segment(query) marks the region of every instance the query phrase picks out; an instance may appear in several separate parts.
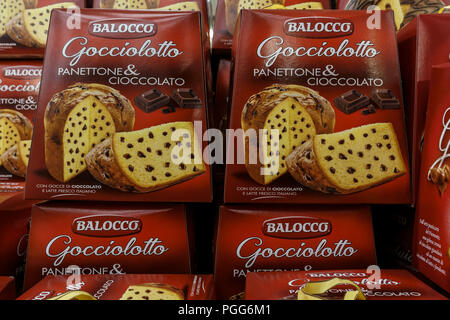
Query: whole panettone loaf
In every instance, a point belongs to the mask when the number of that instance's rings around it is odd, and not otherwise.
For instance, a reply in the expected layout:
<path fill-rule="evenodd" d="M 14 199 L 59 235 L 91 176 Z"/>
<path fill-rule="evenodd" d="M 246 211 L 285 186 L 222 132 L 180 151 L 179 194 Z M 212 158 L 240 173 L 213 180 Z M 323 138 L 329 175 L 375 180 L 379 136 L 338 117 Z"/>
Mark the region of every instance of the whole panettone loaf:
<path fill-rule="evenodd" d="M 85 170 L 86 166 L 84 158 L 93 147 L 117 132 L 134 130 L 135 112 L 131 102 L 118 91 L 110 87 L 99 84 L 85 84 L 77 83 L 62 91 L 55 94 L 47 104 L 44 121 L 45 133 L 45 160 L 48 171 L 52 177 L 61 182 L 66 182 Z"/>
<path fill-rule="evenodd" d="M 167 284 L 153 283 L 145 283 L 147 284 L 134 285 L 130 286 L 119 300 L 185 300 L 185 296 L 182 290 Z"/>
<path fill-rule="evenodd" d="M 1 160 L 4 168 L 8 171 L 13 174 L 21 177 L 25 177 L 29 159 L 31 143 L 31 140 L 24 140 L 10 148 L 1 156 Z"/>
<path fill-rule="evenodd" d="M 346 194 L 361 191 L 386 182 L 405 174 L 406 168 L 395 132 L 391 123 L 375 123 L 331 134 L 324 134 L 318 135 L 301 146 L 287 158 L 287 167 L 293 178 L 301 184 L 309 188 L 326 193 L 335 193 Z"/>
<path fill-rule="evenodd" d="M 22 140 L 27 140 L 31 139 L 32 135 L 32 125 L 29 119 L 19 112 L 14 110 L 4 109 L 0 111 L 0 157 L 4 153 L 10 148 L 16 145 Z"/>
<path fill-rule="evenodd" d="M 204 173 L 206 169 L 202 160 L 201 143 L 195 134 L 192 122 L 172 122 L 136 131 L 117 133 L 92 149 L 86 157 L 87 167 L 92 176 L 101 182 L 113 188 L 128 192 L 147 192 L 159 190 L 182 182 Z"/>
<path fill-rule="evenodd" d="M 305 87 L 296 85 L 273 85 L 250 97 L 247 102 L 242 112 L 241 124 L 244 132 L 245 153 L 246 157 L 245 161 L 247 170 L 252 179 L 261 184 L 268 184 L 287 172 L 285 161 L 288 155 L 317 134 L 333 132 L 335 121 L 334 111 L 330 103 L 315 91 Z M 262 129 L 264 134 L 262 138 L 252 138 L 250 134 L 253 130 L 258 137 Z M 262 154 L 263 158 L 255 161 L 254 157 Z"/>

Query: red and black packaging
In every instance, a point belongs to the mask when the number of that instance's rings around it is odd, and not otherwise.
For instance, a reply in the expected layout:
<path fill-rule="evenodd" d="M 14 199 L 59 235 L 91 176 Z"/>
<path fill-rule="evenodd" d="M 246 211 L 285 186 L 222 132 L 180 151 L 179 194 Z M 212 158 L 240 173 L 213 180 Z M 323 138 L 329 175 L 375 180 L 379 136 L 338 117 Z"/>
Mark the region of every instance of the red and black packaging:
<path fill-rule="evenodd" d="M 243 10 L 233 48 L 234 70 L 228 144 L 225 192 L 225 203 L 274 203 L 409 204 L 411 200 L 410 175 L 404 117 L 400 73 L 397 56 L 395 27 L 391 11 L 380 11 L 380 27 L 376 28 L 366 24 L 370 15 L 363 11 L 325 10 L 321 11 L 265 10 Z"/>
<path fill-rule="evenodd" d="M 413 203 L 415 203 L 417 198 L 417 191 L 419 180 L 419 175 L 421 154 L 425 124 L 426 109 L 430 87 L 431 66 L 449 61 L 448 53 L 450 44 L 450 14 L 439 14 L 426 15 L 428 14 L 419 16 L 399 31 L 397 36 L 398 40 L 398 46 L 405 102 L 405 109 L 408 128 L 408 136 L 412 167 L 413 195 Z"/>
<path fill-rule="evenodd" d="M 135 204 L 131 207 L 126 204 L 101 204 L 65 202 L 55 202 L 34 206 L 32 212 L 32 221 L 28 247 L 25 281 L 25 288 L 29 288 L 47 275 L 63 275 L 77 273 L 83 275 L 95 274 L 148 273 L 191 273 L 191 236 L 188 231 L 190 225 L 184 205 L 151 205 Z"/>
<path fill-rule="evenodd" d="M 80 29 L 67 29 L 66 24 L 70 13 L 60 10 L 53 11 L 50 31 L 37 113 L 26 190 L 26 198 L 35 199 L 170 202 L 208 202 L 212 200 L 209 161 L 203 157 L 203 133 L 207 130 L 205 65 L 200 12 L 161 12 L 141 10 L 105 10 L 82 9 L 80 17 Z M 190 38 L 180 32 L 181 28 L 190 33 Z"/>
<path fill-rule="evenodd" d="M 450 201 L 448 183 L 450 176 L 450 95 L 447 89 L 450 78 L 450 63 L 439 65 L 433 66 L 431 70 L 429 95 L 422 156 L 414 231 L 413 248 L 413 262 L 415 267 L 428 278 L 450 293 Z"/>
<path fill-rule="evenodd" d="M 32 135 L 33 125 L 32 123 L 37 106 L 42 70 L 42 61 L 34 60 L 0 60 L 0 129 L 2 132 L 2 142 L 0 145 L 0 189 L 3 193 L 24 191 L 25 178 Z"/>
<path fill-rule="evenodd" d="M 303 206 L 299 208 L 287 206 L 281 209 L 274 206 L 245 206 L 223 206 L 220 210 L 215 247 L 215 279 L 218 299 L 229 299 L 238 295 L 244 291 L 246 275 L 251 272 L 315 270 L 334 268 L 363 268 L 376 263 L 375 251 L 370 208 L 366 206 L 356 206 L 352 207 L 344 206 L 335 207 L 315 206 Z"/>
<path fill-rule="evenodd" d="M 134 293 L 133 300 L 149 300 L 144 292 L 139 292 L 139 289 L 148 290 L 156 290 L 161 287 L 165 291 L 161 293 L 163 298 L 168 296 L 163 293 L 170 293 L 172 297 L 176 296 L 180 300 L 214 300 L 214 286 L 211 275 L 166 274 L 117 274 L 115 275 L 89 275 L 57 276 L 47 276 L 30 289 L 20 296 L 17 300 L 45 300 L 55 298 L 64 293 L 74 291 L 82 291 L 90 295 L 91 299 L 104 300 L 131 300 L 124 296 L 131 289 Z"/>
<path fill-rule="evenodd" d="M 336 278 L 350 280 L 359 287 L 367 300 L 448 300 L 442 295 L 415 277 L 406 270 L 398 269 L 385 269 L 377 270 L 353 269 L 351 270 L 334 270 L 310 272 L 306 271 L 294 272 L 272 273 L 250 273 L 247 278 L 246 285 L 246 294 L 245 298 L 248 300 L 297 300 L 297 296 L 299 289 L 303 288 L 306 283 L 313 282 L 326 281 Z M 347 285 L 339 285 L 329 290 L 320 296 L 323 299 L 327 300 L 343 299 L 344 294 L 350 290 L 354 290 L 354 287 Z"/>
<path fill-rule="evenodd" d="M 0 58 L 41 58 L 44 56 L 49 26 L 51 22 L 51 10 L 58 8 L 62 8 L 67 9 L 72 16 L 72 20 L 68 23 L 68 27 L 76 28 L 77 24 L 77 14 L 81 8 L 86 8 L 86 0 L 5 0 L 0 10 L 2 15 L 2 20 L 0 23 Z"/>

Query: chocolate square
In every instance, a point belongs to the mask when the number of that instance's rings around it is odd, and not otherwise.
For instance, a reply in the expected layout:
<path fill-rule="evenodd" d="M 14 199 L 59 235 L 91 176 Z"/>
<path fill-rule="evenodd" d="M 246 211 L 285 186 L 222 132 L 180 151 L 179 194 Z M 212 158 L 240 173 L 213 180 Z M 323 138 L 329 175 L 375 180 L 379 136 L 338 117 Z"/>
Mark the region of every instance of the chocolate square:
<path fill-rule="evenodd" d="M 193 89 L 187 88 L 180 88 L 178 89 L 174 89 L 171 95 L 171 97 L 176 103 L 179 107 L 184 108 L 199 108 L 203 105 L 200 99 Z"/>
<path fill-rule="evenodd" d="M 346 114 L 350 114 L 358 110 L 368 106 L 370 103 L 370 99 L 366 96 L 357 90 L 354 89 L 349 91 L 342 94 L 334 99 L 335 106 L 339 109 Z"/>
<path fill-rule="evenodd" d="M 391 89 L 374 89 L 371 94 L 371 98 L 373 102 L 376 106 L 377 107 L 381 109 L 399 109 L 400 107 L 400 103 L 397 97 L 396 98 Z"/>
<path fill-rule="evenodd" d="M 140 95 L 135 98 L 134 101 L 137 107 L 138 107 L 145 112 L 149 113 L 169 104 L 170 102 L 170 97 L 164 93 L 156 89 L 152 89 Z"/>
<path fill-rule="evenodd" d="M 365 115 L 373 114 L 376 113 L 376 110 L 374 105 L 373 104 L 369 104 L 371 105 L 368 105 L 366 109 L 362 110 L 362 114 Z"/>

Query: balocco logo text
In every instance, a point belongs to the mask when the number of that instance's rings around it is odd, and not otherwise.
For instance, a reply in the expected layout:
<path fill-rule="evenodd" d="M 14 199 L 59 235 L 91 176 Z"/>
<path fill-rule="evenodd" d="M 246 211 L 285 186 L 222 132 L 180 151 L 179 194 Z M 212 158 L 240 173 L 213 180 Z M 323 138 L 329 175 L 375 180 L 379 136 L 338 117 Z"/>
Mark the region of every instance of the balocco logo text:
<path fill-rule="evenodd" d="M 284 224 L 280 223 L 276 224 L 277 223 L 267 223 L 267 232 L 271 233 L 276 232 L 296 233 L 303 232 L 310 233 L 325 232 L 329 230 L 329 223 L 324 222 L 322 223 L 312 222 L 314 223 L 301 223 L 287 224 L 289 223 Z"/>
<path fill-rule="evenodd" d="M 110 230 L 119 231 L 134 231 L 139 230 L 140 226 L 139 221 L 106 221 L 102 222 L 98 221 L 76 221 L 76 231 L 80 232 L 81 231 L 112 231 Z"/>
<path fill-rule="evenodd" d="M 134 39 L 141 38 L 150 37 L 156 34 L 157 30 L 157 25 L 154 23 L 150 23 L 146 21 L 134 19 L 118 18 L 120 19 L 109 19 L 93 21 L 89 23 L 88 32 L 92 35 L 98 37 L 106 38 L 127 39 Z"/>
<path fill-rule="evenodd" d="M 340 18 L 332 17 L 303 17 L 301 18 L 296 18 L 285 21 L 284 30 L 287 35 L 298 37 L 315 38 L 324 38 L 341 37 L 351 35 L 354 30 L 354 25 L 352 21 Z"/>
<path fill-rule="evenodd" d="M 139 233 L 142 228 L 142 220 L 132 217 L 109 215 L 99 215 L 95 216 L 88 216 L 75 219 L 72 224 L 72 233 L 94 237 L 119 237 Z"/>
<path fill-rule="evenodd" d="M 17 66 L 15 67 L 7 67 L 3 69 L 3 75 L 5 78 L 9 78 L 19 80 L 28 80 L 37 79 L 41 78 L 42 74 L 42 68 L 37 66 Z"/>
<path fill-rule="evenodd" d="M 316 32 L 324 32 L 345 33 L 350 32 L 352 28 L 352 24 L 350 22 L 342 23 L 338 22 L 336 23 L 330 22 L 322 23 L 324 22 L 312 23 L 305 23 L 287 22 L 287 28 L 288 32 L 305 32 L 309 33 Z"/>
<path fill-rule="evenodd" d="M 302 239 L 307 238 L 322 237 L 329 234 L 331 231 L 331 222 L 327 220 L 315 217 L 281 217 L 264 221 L 263 226 L 263 234 L 270 237 L 289 239 Z"/>
<path fill-rule="evenodd" d="M 154 32 L 154 24 L 133 23 L 129 24 L 107 24 L 93 23 L 93 32 L 98 33 L 150 33 Z"/>

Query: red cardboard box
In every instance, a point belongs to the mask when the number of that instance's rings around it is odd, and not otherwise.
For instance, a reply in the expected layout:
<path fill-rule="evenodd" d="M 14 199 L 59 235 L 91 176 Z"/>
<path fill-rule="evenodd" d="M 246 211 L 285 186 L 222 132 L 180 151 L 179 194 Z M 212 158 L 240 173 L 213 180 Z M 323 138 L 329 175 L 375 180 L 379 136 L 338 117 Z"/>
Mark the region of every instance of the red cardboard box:
<path fill-rule="evenodd" d="M 249 273 L 247 277 L 246 286 L 246 300 L 297 300 L 297 296 L 298 290 L 305 284 L 309 282 L 324 281 L 336 278 L 351 280 L 361 288 L 367 300 L 447 300 L 446 298 L 419 280 L 406 270 L 388 269 L 381 270 L 379 276 L 364 269 L 358 269 L 354 270 L 334 270 L 315 272 L 286 272 L 278 273 L 274 272 L 268 273 Z M 339 286 L 329 290 L 324 297 L 330 299 L 342 298 L 346 291 L 354 288 L 347 286 Z"/>
<path fill-rule="evenodd" d="M 4 210 L 0 211 L 0 275 L 13 276 L 24 273 L 26 253 L 29 233 L 29 227 L 31 220 L 31 207 L 19 210 Z"/>
<path fill-rule="evenodd" d="M 405 95 L 405 108 L 408 126 L 408 135 L 412 164 L 413 192 L 413 202 L 415 203 L 417 195 L 417 186 L 419 177 L 421 150 L 421 146 L 425 125 L 426 109 L 430 87 L 429 84 L 432 65 L 444 63 L 449 61 L 450 31 L 450 14 L 430 15 L 420 15 L 410 23 L 398 32 L 398 45 L 402 75 L 403 86 Z"/>
<path fill-rule="evenodd" d="M 118 300 L 122 297 L 129 287 L 139 285 L 160 284 L 164 288 L 177 292 L 183 300 L 210 300 L 214 299 L 214 287 L 211 275 L 160 274 L 128 274 L 126 275 L 93 275 L 71 276 L 47 276 L 33 287 L 20 296 L 17 300 L 44 300 L 55 297 L 68 291 L 80 290 L 88 293 L 95 298 L 99 300 Z"/>
<path fill-rule="evenodd" d="M 0 191 L 5 193 L 12 192 L 23 191 L 25 182 L 24 176 L 26 175 L 27 161 L 26 155 L 29 154 L 29 147 L 31 143 L 32 131 L 33 127 L 32 123 L 37 106 L 42 70 L 42 61 L 34 60 L 0 60 L 0 130 L 7 135 L 3 137 L 7 142 L 0 145 Z"/>
<path fill-rule="evenodd" d="M 67 12 L 54 10 L 46 58 L 43 74 L 27 181 L 26 199 L 52 199 L 169 202 L 210 202 L 212 197 L 210 171 L 201 151 L 207 142 L 202 142 L 203 133 L 207 128 L 206 103 L 207 99 L 200 16 L 200 12 L 171 12 L 103 10 L 83 9 L 81 13 L 81 29 L 66 29 Z M 190 36 L 180 32 L 183 28 Z M 135 24 L 138 30 L 133 32 Z"/>
<path fill-rule="evenodd" d="M 223 206 L 220 211 L 215 249 L 215 279 L 218 299 L 228 299 L 244 290 L 245 278 L 248 272 L 313 270 L 335 268 L 363 268 L 376 262 L 370 207 L 363 206 L 345 207 L 303 206 L 299 208 L 288 206 L 281 208 L 273 206 L 256 207 L 238 206 Z"/>
<path fill-rule="evenodd" d="M 38 205 L 33 207 L 25 277 L 25 289 L 30 287 L 47 275 L 63 275 L 72 273 L 69 266 L 78 266 L 81 274 L 154 273 L 191 273 L 191 245 L 184 205 L 161 205 L 125 204 L 118 203 L 114 205 L 91 203 L 57 202 Z"/>
<path fill-rule="evenodd" d="M 328 203 L 377 204 L 411 203 L 409 168 L 399 67 L 397 57 L 394 22 L 390 11 L 380 12 L 381 28 L 370 29 L 366 23 L 369 16 L 365 11 L 324 10 L 320 11 L 247 10 L 242 12 L 239 29 L 233 49 L 234 71 L 229 140 L 225 190 L 225 203 Z M 333 25 L 334 30 L 323 31 L 325 25 Z"/>
<path fill-rule="evenodd" d="M 17 297 L 16 296 L 15 282 L 13 277 L 0 276 L 0 300 L 13 300 Z"/>
<path fill-rule="evenodd" d="M 2 12 L 4 16 L 0 25 L 0 58 L 42 58 L 44 54 L 46 42 L 46 37 L 50 22 L 50 11 L 54 8 L 70 8 L 69 12 L 73 14 L 79 11 L 79 8 L 84 8 L 86 4 L 85 0 L 7 0 Z M 76 17 L 73 16 L 72 25 L 76 25 Z"/>
<path fill-rule="evenodd" d="M 213 36 L 212 45 L 214 55 L 229 57 L 231 55 L 231 51 L 233 40 L 234 30 L 232 25 L 233 24 L 226 20 L 231 18 L 226 16 L 231 14 L 230 12 L 236 11 L 240 1 L 238 0 L 218 0 L 217 2 Z M 327 0 L 314 1 L 300 0 L 275 0 L 269 1 L 261 1 L 264 5 L 277 4 L 288 6 L 304 4 L 304 9 L 309 9 L 308 6 L 309 6 L 316 10 L 320 5 L 324 9 L 330 9 L 330 2 Z M 256 5 L 254 9 L 257 9 L 257 2 L 252 3 Z M 248 8 L 244 5 L 246 9 Z"/>
<path fill-rule="evenodd" d="M 415 222 L 415 233 L 413 243 L 413 262 L 417 269 L 427 277 L 448 292 L 450 292 L 450 198 L 447 186 L 450 175 L 450 132 L 450 94 L 448 90 L 448 83 L 450 83 L 450 63 L 433 66 L 431 72 L 429 97 L 427 109 L 427 116 L 421 165 L 417 206 Z"/>

